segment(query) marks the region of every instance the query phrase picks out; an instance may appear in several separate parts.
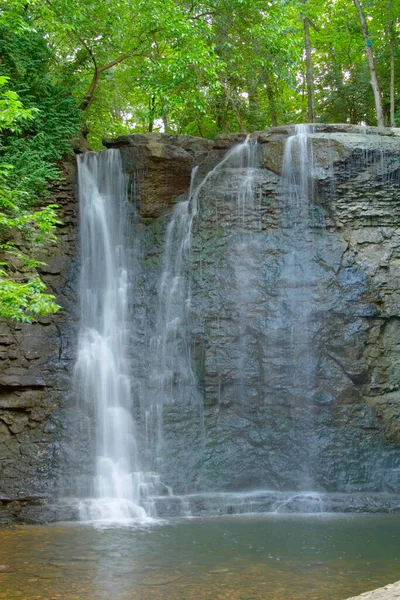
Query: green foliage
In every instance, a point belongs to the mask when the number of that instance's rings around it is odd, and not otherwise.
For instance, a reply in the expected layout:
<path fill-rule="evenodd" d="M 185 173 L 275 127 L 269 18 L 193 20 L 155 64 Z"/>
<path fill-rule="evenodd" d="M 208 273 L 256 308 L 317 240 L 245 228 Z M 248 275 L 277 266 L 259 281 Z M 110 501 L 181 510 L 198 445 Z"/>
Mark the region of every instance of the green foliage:
<path fill-rule="evenodd" d="M 374 122 L 374 103 L 359 20 L 351 0 L 213 0 L 77 0 L 72 3 L 66 0 L 33 0 L 23 5 L 21 0 L 12 0 L 12 4 L 23 9 L 23 33 L 18 42 L 19 49 L 28 47 L 33 36 L 42 30 L 42 44 L 32 55 L 32 61 L 16 60 L 17 70 L 28 73 L 36 89 L 43 79 L 32 76 L 42 59 L 47 61 L 52 82 L 70 91 L 74 99 L 85 109 L 90 142 L 95 149 L 101 148 L 101 137 L 155 129 L 213 137 L 217 132 L 258 129 L 282 123 L 305 121 L 307 112 L 304 51 L 304 19 L 309 23 L 314 74 L 316 119 L 324 121 Z M 400 13 L 399 0 L 363 0 L 385 102 L 389 102 L 390 65 L 387 33 L 390 21 L 396 43 Z M 15 89 L 29 108 L 21 89 Z"/>
<path fill-rule="evenodd" d="M 81 125 L 82 116 L 77 109 L 76 101 L 60 87 L 52 75 L 53 55 L 45 38 L 45 32 L 34 25 L 32 16 L 28 13 L 25 6 L 15 0 L 13 10 L 3 10 L 0 22 L 0 39 L 1 73 L 3 77 L 8 77 L 6 90 L 3 94 L 3 103 L 8 99 L 18 112 L 24 106 L 25 114 L 13 116 L 8 109 L 14 130 L 5 122 L 0 120 L 2 133 L 0 141 L 0 165 L 11 164 L 15 167 L 10 175 L 9 184 L 29 192 L 28 200 L 33 204 L 46 195 L 47 181 L 60 177 L 54 163 L 65 154 L 71 152 L 70 141 Z M 17 8 L 20 12 L 16 28 Z"/>
<path fill-rule="evenodd" d="M 316 120 L 374 123 L 374 103 L 364 45 L 357 13 L 351 0 L 205 0 L 77 0 L 72 3 L 66 0 L 29 1 L 11 0 L 0 15 L 0 29 L 5 27 L 10 35 L 3 35 L 3 54 L 13 58 L 2 62 L 8 73 L 18 72 L 18 85 L 12 84 L 27 108 L 36 107 L 49 115 L 49 107 L 41 106 L 38 100 L 58 96 L 55 92 L 43 91 L 49 84 L 70 90 L 74 100 L 85 108 L 90 142 L 95 149 L 101 148 L 101 137 L 155 129 L 208 136 L 224 131 L 253 130 L 280 123 L 305 121 L 307 115 L 304 52 L 304 19 L 309 23 L 314 74 Z M 390 67 L 388 33 L 391 27 L 398 63 L 399 0 L 364 0 L 363 5 L 377 62 L 384 104 L 389 104 Z M 66 107 L 65 129 L 51 145 L 55 147 L 69 134 L 68 127 L 72 113 L 72 103 Z M 55 113 L 64 108 L 54 101 Z M 46 76 L 42 75 L 44 61 L 48 66 Z M 61 93 L 62 102 L 73 101 Z M 14 150 L 19 162 L 19 145 Z M 33 189 L 41 189 L 34 180 Z M 24 89 L 24 77 L 29 83 Z"/>
<path fill-rule="evenodd" d="M 25 109 L 16 92 L 5 89 L 0 97 L 0 130 L 8 129 L 12 133 L 21 132 L 24 122 L 32 120 L 35 112 L 37 112 L 37 109 Z M 9 78 L 5 76 L 0 76 L 0 90 L 4 88 Z"/>
<path fill-rule="evenodd" d="M 61 176 L 55 163 L 64 155 L 71 153 L 70 141 L 77 134 L 81 121 L 81 115 L 78 111 L 74 99 L 70 97 L 65 97 L 64 93 L 53 89 L 48 89 L 48 95 L 36 98 L 36 103 L 34 115 L 29 125 L 22 127 L 21 135 L 6 136 L 3 146 L 4 154 L 0 159 L 0 163 L 9 163 L 14 165 L 14 169 L 10 176 L 10 184 L 17 186 L 21 189 L 29 191 L 29 197 L 31 204 L 36 203 L 38 198 L 43 198 L 47 195 L 46 191 L 48 181 L 57 179 Z"/>
<path fill-rule="evenodd" d="M 10 261 L 1 263 L 0 315 L 26 320 L 55 308 L 34 272 L 39 264 L 31 252 L 35 245 L 51 241 L 57 221 L 55 206 L 46 206 L 48 182 L 60 177 L 56 162 L 70 149 L 70 141 L 84 124 L 89 130 L 89 141 L 95 149 L 100 149 L 102 138 L 128 133 L 158 130 L 211 137 L 223 131 L 252 131 L 273 125 L 305 121 L 307 117 L 307 84 L 305 58 L 305 23 L 309 31 L 311 49 L 316 121 L 376 124 L 375 109 L 359 16 L 352 0 L 130 0 L 0 0 L 0 248 Z M 396 119 L 400 120 L 400 92 L 397 77 L 399 55 L 400 0 L 363 0 L 362 4 L 377 65 L 377 71 L 387 119 L 390 105 L 391 78 L 395 69 Z M 33 271 L 23 282 L 13 278 L 21 275 L 21 269 Z"/>
<path fill-rule="evenodd" d="M 52 55 L 42 32 L 34 28 L 25 6 L 16 0 L 0 10 L 0 46 L 1 64 L 0 87 L 0 247 L 2 259 L 0 263 L 0 316 L 21 321 L 30 321 L 37 317 L 59 310 L 53 296 L 44 292 L 46 287 L 35 271 L 43 263 L 35 258 L 34 252 L 38 247 L 55 240 L 55 226 L 59 223 L 55 204 L 45 204 L 47 197 L 47 182 L 61 177 L 55 164 L 65 152 L 71 152 L 70 140 L 76 133 L 81 123 L 81 116 L 72 97 L 67 95 L 50 76 L 49 71 Z"/>
<path fill-rule="evenodd" d="M 49 205 L 32 213 L 21 209 L 26 203 L 27 192 L 9 187 L 9 176 L 13 169 L 12 165 L 2 165 L 0 169 L 0 249 L 5 257 L 12 256 L 14 264 L 10 265 L 9 261 L 0 261 L 0 317 L 21 321 L 31 321 L 36 316 L 42 316 L 59 309 L 52 295 L 44 293 L 46 286 L 37 276 L 27 274 L 42 264 L 21 248 L 45 243 L 54 240 L 54 227 L 58 222 L 55 211 L 56 205 Z M 0 98 L 3 121 L 11 131 L 17 131 L 22 122 L 33 118 L 33 111 L 26 110 L 15 93 L 9 94 L 6 90 Z M 14 240 L 17 231 L 23 234 L 23 243 L 17 244 Z M 7 79 L 3 78 L 0 83 L 5 84 Z M 23 280 L 15 280 L 15 275 Z M 14 277 L 10 276 L 10 271 L 14 273 Z"/>
<path fill-rule="evenodd" d="M 30 322 L 39 316 L 45 316 L 53 312 L 57 312 L 60 307 L 55 303 L 53 295 L 45 293 L 46 286 L 38 277 L 34 277 L 25 282 L 19 282 L 12 280 L 4 269 L 0 267 L 0 317 L 22 322 Z"/>

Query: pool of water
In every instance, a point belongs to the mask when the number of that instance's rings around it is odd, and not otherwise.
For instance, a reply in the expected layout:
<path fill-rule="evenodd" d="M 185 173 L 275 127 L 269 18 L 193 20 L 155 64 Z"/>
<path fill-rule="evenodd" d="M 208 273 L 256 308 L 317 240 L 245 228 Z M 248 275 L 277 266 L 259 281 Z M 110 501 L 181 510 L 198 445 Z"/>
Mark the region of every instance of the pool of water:
<path fill-rule="evenodd" d="M 33 526 L 0 531 L 0 599 L 53 600 L 223 600 L 339 600 L 400 579 L 400 515 L 348 516 L 315 515 L 311 516 L 254 515 L 250 516 L 178 520 L 138 527 L 103 528 L 73 524 L 69 525 Z"/>

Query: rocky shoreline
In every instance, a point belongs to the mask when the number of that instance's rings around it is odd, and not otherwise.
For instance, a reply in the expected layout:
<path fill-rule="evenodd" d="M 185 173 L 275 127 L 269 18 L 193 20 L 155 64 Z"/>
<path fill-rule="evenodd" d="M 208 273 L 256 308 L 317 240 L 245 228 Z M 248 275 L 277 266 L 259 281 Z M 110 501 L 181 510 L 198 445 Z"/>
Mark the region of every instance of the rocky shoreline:
<path fill-rule="evenodd" d="M 358 596 L 352 597 L 346 600 L 398 600 L 400 597 L 400 581 L 397 582 L 363 593 Z"/>
<path fill-rule="evenodd" d="M 398 494 L 380 493 L 341 494 L 339 493 L 325 494 L 314 492 L 285 492 L 262 490 L 256 492 L 242 493 L 201 493 L 179 496 L 175 495 L 148 497 L 146 506 L 149 516 L 161 519 L 179 519 L 184 517 L 201 518 L 250 514 L 255 515 L 298 515 L 322 517 L 330 517 L 334 515 L 389 514 L 400 513 L 400 500 Z M 80 499 L 76 498 L 62 499 L 55 501 L 50 498 L 38 497 L 0 497 L 0 526 L 8 526 L 13 523 L 28 524 L 42 524 L 62 522 L 78 522 Z"/>

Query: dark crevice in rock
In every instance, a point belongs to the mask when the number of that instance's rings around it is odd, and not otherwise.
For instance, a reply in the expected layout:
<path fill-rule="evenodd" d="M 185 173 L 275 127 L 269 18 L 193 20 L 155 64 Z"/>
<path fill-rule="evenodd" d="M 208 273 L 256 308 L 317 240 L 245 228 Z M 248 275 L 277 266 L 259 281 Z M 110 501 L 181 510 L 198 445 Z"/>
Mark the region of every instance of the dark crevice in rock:
<path fill-rule="evenodd" d="M 59 341 L 58 359 L 61 360 L 63 352 L 63 339 L 61 329 L 57 322 L 56 324 L 55 322 L 55 326 L 58 333 Z"/>

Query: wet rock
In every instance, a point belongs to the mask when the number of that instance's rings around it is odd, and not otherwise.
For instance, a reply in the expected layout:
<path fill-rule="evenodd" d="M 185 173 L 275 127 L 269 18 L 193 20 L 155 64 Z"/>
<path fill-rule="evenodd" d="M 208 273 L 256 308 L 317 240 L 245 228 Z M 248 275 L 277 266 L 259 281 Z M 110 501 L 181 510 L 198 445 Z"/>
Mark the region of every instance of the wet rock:
<path fill-rule="evenodd" d="M 397 392 L 399 388 L 397 356 L 400 346 L 398 327 L 400 282 L 396 270 L 400 250 L 396 231 L 400 221 L 398 201 L 400 145 L 393 133 L 350 126 L 316 126 L 308 141 L 314 156 L 312 205 L 310 211 L 313 224 L 305 239 L 295 243 L 301 258 L 298 273 L 289 270 L 295 232 L 280 176 L 285 143 L 290 127 L 275 128 L 258 133 L 260 168 L 255 175 L 258 207 L 244 225 L 233 194 L 242 178 L 241 170 L 226 168 L 205 186 L 200 196 L 200 214 L 193 227 L 191 274 L 192 287 L 189 330 L 192 361 L 201 397 L 203 415 L 196 403 L 190 405 L 191 388 L 164 407 L 162 479 L 178 493 L 200 488 L 226 490 L 257 488 L 300 489 L 306 485 L 319 490 L 347 492 L 395 490 L 400 462 Z M 306 281 L 309 319 L 306 325 L 309 347 L 301 363 L 310 375 L 310 385 L 303 387 L 292 380 L 299 357 L 290 352 L 297 308 L 292 293 L 299 281 Z M 137 307 L 146 306 L 142 344 L 153 335 L 157 286 L 154 270 L 160 267 L 160 255 L 147 271 L 145 258 L 142 274 L 145 287 Z M 217 137 L 213 150 L 200 167 L 198 182 L 223 157 L 223 151 L 244 138 L 243 134 Z M 135 358 L 134 376 L 144 378 L 150 357 L 145 354 Z M 155 225 L 147 229 L 144 252 L 153 255 Z M 244 378 L 238 377 L 239 362 Z"/>
<path fill-rule="evenodd" d="M 76 285 L 77 271 L 75 261 L 78 210 L 76 205 L 74 165 L 72 160 L 62 165 L 64 180 L 51 184 L 52 201 L 60 206 L 59 215 L 64 224 L 59 227 L 57 245 L 44 248 L 39 258 L 48 263 L 41 268 L 43 280 L 47 283 L 49 291 L 55 294 L 62 309 L 58 314 L 41 319 L 32 324 L 0 323 L 0 346 L 8 349 L 2 364 L 0 379 L 0 452 L 1 462 L 0 485 L 0 523 L 8 523 L 17 519 L 23 507 L 34 506 L 38 514 L 43 511 L 43 506 L 37 507 L 38 498 L 55 494 L 56 482 L 61 483 L 60 470 L 64 470 L 62 457 L 55 457 L 51 450 L 52 444 L 65 433 L 60 425 L 62 412 L 60 405 L 66 387 L 70 385 L 70 375 L 63 384 L 63 373 L 69 374 L 73 366 L 70 360 L 65 360 L 66 350 L 75 346 L 76 330 Z M 58 425 L 50 430 L 45 426 L 51 414 L 57 415 Z M 30 522 L 37 522 L 33 517 Z"/>
<path fill-rule="evenodd" d="M 15 568 L 14 568 L 9 565 L 0 565 L 0 575 L 3 573 L 7 573 L 14 572 L 15 570 Z"/>
<path fill-rule="evenodd" d="M 26 388 L 30 389 L 35 388 L 44 388 L 46 385 L 44 378 L 37 375 L 25 375 L 22 370 L 17 373 L 8 375 L 6 374 L 0 376 L 0 385 L 4 388 Z"/>
<path fill-rule="evenodd" d="M 116 147 L 121 149 L 125 171 L 130 174 L 140 213 L 143 218 L 157 218 L 170 211 L 173 204 L 177 198 L 189 189 L 192 167 L 200 162 L 211 148 L 212 142 L 204 139 L 183 135 L 164 135 L 156 133 L 123 136 L 114 140 L 103 140 L 105 147 Z"/>
<path fill-rule="evenodd" d="M 314 153 L 309 232 L 297 240 L 287 196 L 282 191 L 281 167 L 286 139 L 294 127 L 286 126 L 252 134 L 258 141 L 260 166 L 254 176 L 258 200 L 244 222 L 232 193 L 244 175 L 240 168 L 230 169 L 208 183 L 200 195 L 200 215 L 194 222 L 190 264 L 185 275 L 191 277 L 191 301 L 186 325 L 196 385 L 186 385 L 183 394 L 178 380 L 173 380 L 171 402 L 164 406 L 164 435 L 157 466 L 163 481 L 182 496 L 165 496 L 155 502 L 161 516 L 180 516 L 187 510 L 185 494 L 205 490 L 237 491 L 264 488 L 279 490 L 312 488 L 326 494 L 325 506 L 334 511 L 397 511 L 395 499 L 400 483 L 400 244 L 399 225 L 400 143 L 398 131 L 354 126 L 316 124 L 308 142 Z M 91 468 L 90 425 L 79 416 L 71 388 L 71 376 L 76 354 L 77 316 L 77 214 L 72 166 L 66 166 L 66 180 L 53 186 L 54 201 L 63 208 L 57 247 L 45 250 L 43 276 L 64 310 L 32 325 L 0 324 L 1 373 L 0 378 L 0 522 L 76 519 L 78 506 L 49 504 L 45 498 L 76 493 L 78 484 L 84 495 Z M 180 135 L 142 134 L 105 141 L 106 147 L 119 147 L 141 218 L 132 227 L 132 338 L 130 346 L 135 417 L 144 461 L 150 460 L 150 451 L 144 440 L 144 390 L 148 384 L 157 316 L 158 290 L 166 228 L 174 203 L 187 196 L 193 164 L 199 164 L 197 183 L 219 162 L 228 148 L 246 138 L 244 134 L 221 135 L 214 142 Z M 232 497 L 222 505 L 218 499 L 195 494 L 190 501 L 193 514 L 233 514 L 247 509 L 240 499 Z M 292 354 L 295 313 L 307 304 L 308 351 Z M 248 500 L 252 509 L 270 511 L 279 500 L 277 491 Z M 304 498 L 286 501 L 285 510 L 304 510 Z M 294 240 L 300 257 L 297 274 L 290 269 Z M 300 365 L 308 373 L 309 383 L 302 379 Z"/>
<path fill-rule="evenodd" d="M 262 490 L 257 492 L 229 493 L 199 493 L 181 497 L 173 496 L 155 498 L 155 505 L 158 515 L 163 518 L 170 517 L 196 516 L 219 515 L 235 515 L 253 513 L 288 514 L 298 513 L 309 514 L 332 513 L 395 513 L 400 512 L 400 502 L 396 493 L 336 493 L 328 494 L 324 493 L 288 492 Z"/>
<path fill-rule="evenodd" d="M 244 141 L 246 137 L 246 133 L 235 133 L 233 134 L 221 134 L 216 137 L 213 144 L 213 150 L 227 150 L 234 145 Z"/>

